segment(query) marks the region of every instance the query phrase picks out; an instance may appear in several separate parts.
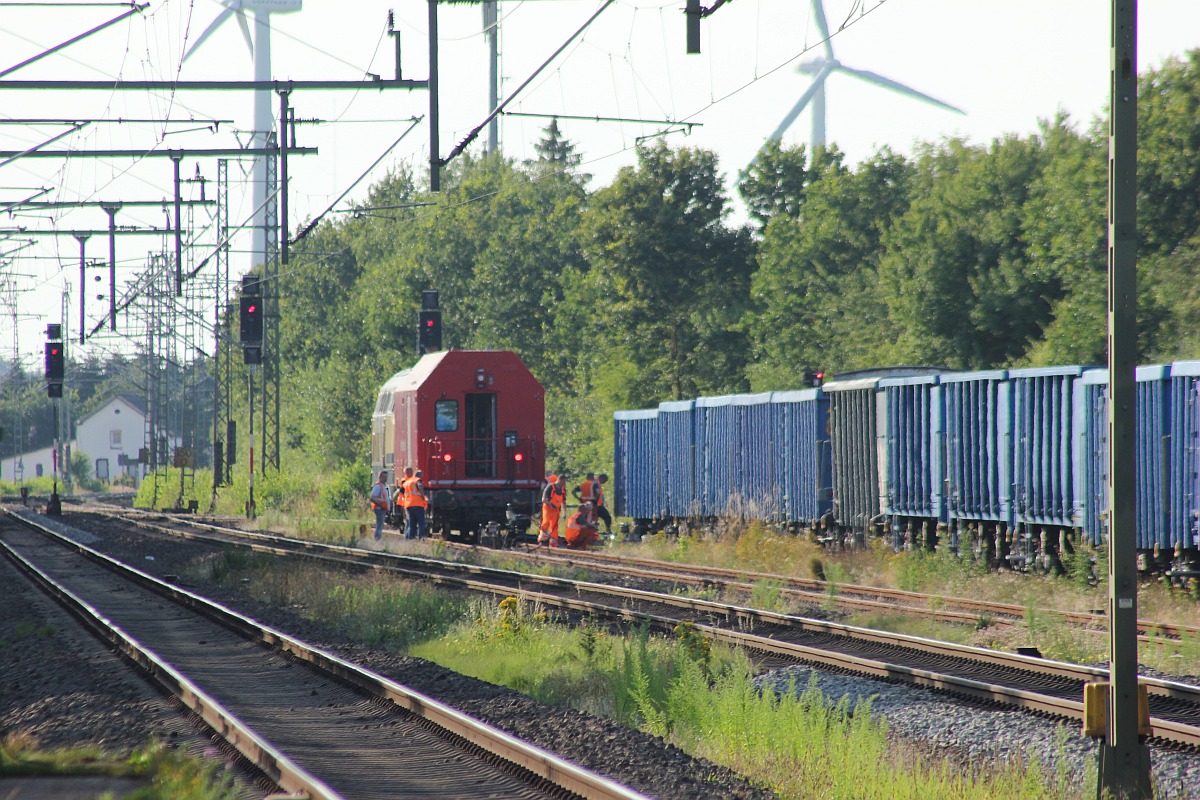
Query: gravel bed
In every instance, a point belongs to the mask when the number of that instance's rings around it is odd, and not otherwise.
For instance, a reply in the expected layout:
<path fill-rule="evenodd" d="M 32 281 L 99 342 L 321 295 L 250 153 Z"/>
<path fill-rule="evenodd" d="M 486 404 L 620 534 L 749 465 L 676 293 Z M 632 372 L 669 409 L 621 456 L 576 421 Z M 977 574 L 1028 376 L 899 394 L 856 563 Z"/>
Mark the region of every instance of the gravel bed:
<path fill-rule="evenodd" d="M 852 709 L 869 698 L 871 713 L 887 723 L 889 735 L 916 743 L 921 750 L 953 759 L 967 768 L 1012 762 L 1019 758 L 1055 773 L 1061 768 L 1066 774 L 1083 775 L 1098 765 L 1097 741 L 1082 735 L 1078 723 L 1068 724 L 1019 711 L 985 709 L 966 701 L 956 701 L 934 691 L 863 677 L 839 674 L 798 666 L 788 666 L 756 678 L 757 687 L 783 693 L 791 688 L 802 693 L 814 679 L 817 687 L 834 704 L 846 696 Z M 1158 798 L 1196 798 L 1200 780 L 1200 755 L 1153 747 L 1151 751 L 1153 781 L 1157 784 Z"/>
<path fill-rule="evenodd" d="M 206 729 L 192 723 L 184 708 L 134 672 L 125 661 L 31 584 L 6 558 L 0 558 L 3 610 L 0 619 L 0 737 L 12 736 L 44 748 L 95 747 L 115 758 L 125 758 L 137 748 L 156 740 L 199 757 L 222 758 Z M 231 770 L 240 797 L 261 797 L 263 793 L 247 776 Z M 29 792 L 28 786 L 13 791 Z"/>

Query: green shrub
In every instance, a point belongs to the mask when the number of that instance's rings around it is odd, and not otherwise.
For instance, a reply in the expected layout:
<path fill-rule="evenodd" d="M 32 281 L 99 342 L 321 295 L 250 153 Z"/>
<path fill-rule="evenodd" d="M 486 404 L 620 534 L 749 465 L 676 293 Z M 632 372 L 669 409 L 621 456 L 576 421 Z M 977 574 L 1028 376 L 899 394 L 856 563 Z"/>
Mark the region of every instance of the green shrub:
<path fill-rule="evenodd" d="M 366 498 L 372 482 L 371 468 L 365 461 L 358 461 L 347 465 L 332 474 L 327 482 L 320 489 L 321 506 L 332 515 L 343 515 L 366 506 Z"/>
<path fill-rule="evenodd" d="M 167 468 L 149 474 L 143 480 L 134 499 L 134 507 L 152 509 L 187 508 L 190 501 L 196 501 L 198 509 L 202 512 L 207 510 L 211 503 L 212 493 L 212 471 L 207 469 L 199 469 L 181 476 L 181 470 L 174 468 Z"/>

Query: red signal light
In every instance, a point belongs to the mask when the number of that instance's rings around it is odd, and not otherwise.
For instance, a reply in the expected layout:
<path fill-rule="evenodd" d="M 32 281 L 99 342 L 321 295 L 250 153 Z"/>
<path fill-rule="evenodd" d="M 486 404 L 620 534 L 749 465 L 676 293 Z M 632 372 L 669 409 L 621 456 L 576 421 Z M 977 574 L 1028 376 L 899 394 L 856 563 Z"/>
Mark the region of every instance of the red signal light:
<path fill-rule="evenodd" d="M 447 453 L 443 455 L 443 460 L 448 463 L 452 461 L 454 457 L 449 453 Z"/>
<path fill-rule="evenodd" d="M 514 461 L 519 462 L 523 461 L 523 454 L 521 453 L 515 453 L 513 459 L 514 457 Z"/>
<path fill-rule="evenodd" d="M 431 328 L 434 327 L 434 320 L 432 319 L 428 319 L 425 324 L 427 328 Z"/>
<path fill-rule="evenodd" d="M 822 371 L 818 371 L 815 376 L 817 381 L 822 381 L 824 377 L 824 372 Z"/>
<path fill-rule="evenodd" d="M 247 311 L 252 314 L 256 312 L 257 310 L 257 306 L 252 304 L 247 307 Z"/>

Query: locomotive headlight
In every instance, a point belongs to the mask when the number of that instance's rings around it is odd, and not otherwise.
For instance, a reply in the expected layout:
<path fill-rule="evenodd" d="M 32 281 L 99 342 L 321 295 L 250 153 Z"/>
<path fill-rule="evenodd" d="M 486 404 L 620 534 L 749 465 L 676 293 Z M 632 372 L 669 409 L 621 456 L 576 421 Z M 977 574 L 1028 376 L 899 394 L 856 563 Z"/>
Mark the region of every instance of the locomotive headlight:
<path fill-rule="evenodd" d="M 480 389 L 484 388 L 487 382 L 486 370 L 480 366 L 475 373 L 475 378 L 476 388 Z"/>
<path fill-rule="evenodd" d="M 518 439 L 517 432 L 509 430 L 504 432 L 504 446 L 511 449 L 516 447 L 518 443 Z"/>

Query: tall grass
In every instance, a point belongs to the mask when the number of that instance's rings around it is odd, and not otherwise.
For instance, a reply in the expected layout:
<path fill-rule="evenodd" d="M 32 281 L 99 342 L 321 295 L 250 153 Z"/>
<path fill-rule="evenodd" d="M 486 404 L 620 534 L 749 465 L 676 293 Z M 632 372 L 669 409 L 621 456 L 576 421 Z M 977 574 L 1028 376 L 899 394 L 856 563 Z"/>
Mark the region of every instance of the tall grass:
<path fill-rule="evenodd" d="M 224 772 L 223 762 L 192 757 L 156 743 L 137 749 L 127 758 L 121 758 L 93 746 L 42 749 L 35 738 L 25 733 L 15 732 L 6 735 L 0 743 L 0 776 L 104 776 L 138 778 L 146 780 L 148 785 L 123 796 L 125 800 L 232 800 L 240 796 L 231 776 Z"/>
<path fill-rule="evenodd" d="M 556 625 L 537 611 L 510 597 L 498 606 L 475 603 L 471 618 L 454 627 L 446 637 L 409 648 L 409 653 L 494 683 L 506 685 L 549 703 L 600 714 L 661 737 L 687 751 L 726 765 L 786 798 L 919 798 L 931 800 L 992 800 L 1084 797 L 1082 790 L 1073 787 L 1078 777 L 1055 763 L 1020 762 L 994 765 L 966 774 L 954 765 L 896 747 L 888 739 L 886 725 L 870 713 L 869 704 L 851 708 L 847 700 L 826 699 L 814 685 L 778 694 L 758 691 L 752 681 L 753 668 L 744 654 L 721 646 L 711 647 L 686 624 L 678 627 L 674 638 L 652 636 L 642 628 L 623 638 L 591 627 L 571 631 Z"/>

